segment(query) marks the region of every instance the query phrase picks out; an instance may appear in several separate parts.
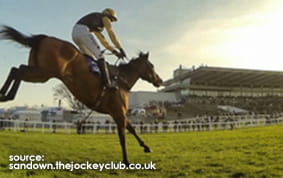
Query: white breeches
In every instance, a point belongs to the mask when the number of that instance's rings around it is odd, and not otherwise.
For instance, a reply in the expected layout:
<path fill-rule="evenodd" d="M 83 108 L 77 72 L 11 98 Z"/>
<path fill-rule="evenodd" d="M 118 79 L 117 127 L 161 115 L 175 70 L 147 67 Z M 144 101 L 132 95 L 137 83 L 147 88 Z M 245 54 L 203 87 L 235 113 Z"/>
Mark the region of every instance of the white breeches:
<path fill-rule="evenodd" d="M 92 33 L 90 32 L 88 27 L 84 25 L 78 24 L 77 24 L 73 27 L 72 34 L 72 38 L 81 51 L 82 52 L 94 58 L 94 59 L 98 59 L 103 58 L 103 55 L 98 44 L 95 39 Z"/>

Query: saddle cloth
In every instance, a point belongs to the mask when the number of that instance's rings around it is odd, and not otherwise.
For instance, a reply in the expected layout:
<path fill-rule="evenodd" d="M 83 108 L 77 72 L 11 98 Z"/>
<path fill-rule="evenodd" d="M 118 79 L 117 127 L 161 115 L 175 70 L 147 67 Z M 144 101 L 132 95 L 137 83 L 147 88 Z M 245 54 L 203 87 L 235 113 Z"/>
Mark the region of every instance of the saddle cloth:
<path fill-rule="evenodd" d="M 86 55 L 85 55 L 90 65 L 90 70 L 95 73 L 97 73 L 100 77 L 101 75 L 101 71 L 96 61 L 91 58 L 90 56 Z"/>

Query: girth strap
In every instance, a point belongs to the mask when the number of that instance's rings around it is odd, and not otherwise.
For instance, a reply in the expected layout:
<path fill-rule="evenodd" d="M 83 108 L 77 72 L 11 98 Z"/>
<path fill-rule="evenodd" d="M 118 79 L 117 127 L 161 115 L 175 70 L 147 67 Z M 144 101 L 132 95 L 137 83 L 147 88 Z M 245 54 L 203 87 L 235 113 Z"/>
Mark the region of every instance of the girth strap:
<path fill-rule="evenodd" d="M 97 108 L 101 105 L 102 99 L 104 96 L 106 92 L 106 87 L 103 87 L 102 91 L 101 92 L 99 96 L 98 94 L 98 96 L 95 103 L 95 108 Z"/>

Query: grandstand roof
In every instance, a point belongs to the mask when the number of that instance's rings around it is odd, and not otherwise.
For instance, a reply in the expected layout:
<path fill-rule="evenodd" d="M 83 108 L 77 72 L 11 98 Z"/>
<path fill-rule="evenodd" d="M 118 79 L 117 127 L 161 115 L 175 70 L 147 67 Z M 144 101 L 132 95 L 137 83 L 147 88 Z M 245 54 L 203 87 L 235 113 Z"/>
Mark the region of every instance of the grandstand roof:
<path fill-rule="evenodd" d="M 277 87 L 283 87 L 283 71 L 271 71 L 261 70 L 239 69 L 233 68 L 211 67 L 200 67 L 194 70 L 184 73 L 172 79 L 165 81 L 165 86 L 167 86 L 178 81 L 190 78 L 191 82 L 190 81 L 191 85 L 195 84 L 196 85 L 203 85 L 224 86 L 235 86 L 258 87 L 266 87 L 270 88 Z"/>

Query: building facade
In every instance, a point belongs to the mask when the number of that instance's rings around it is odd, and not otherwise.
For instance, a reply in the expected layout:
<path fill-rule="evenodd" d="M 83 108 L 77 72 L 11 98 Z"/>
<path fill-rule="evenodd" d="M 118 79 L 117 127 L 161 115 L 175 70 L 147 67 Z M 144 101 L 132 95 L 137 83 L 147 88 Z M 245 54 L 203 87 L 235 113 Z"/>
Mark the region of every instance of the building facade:
<path fill-rule="evenodd" d="M 137 91 L 135 92 L 130 92 L 129 97 L 129 107 L 130 109 L 137 108 L 143 108 L 149 104 L 151 102 L 175 102 L 177 101 L 176 96 L 174 92 L 149 92 L 141 91 Z"/>

